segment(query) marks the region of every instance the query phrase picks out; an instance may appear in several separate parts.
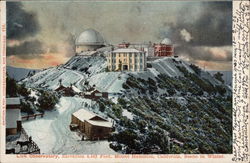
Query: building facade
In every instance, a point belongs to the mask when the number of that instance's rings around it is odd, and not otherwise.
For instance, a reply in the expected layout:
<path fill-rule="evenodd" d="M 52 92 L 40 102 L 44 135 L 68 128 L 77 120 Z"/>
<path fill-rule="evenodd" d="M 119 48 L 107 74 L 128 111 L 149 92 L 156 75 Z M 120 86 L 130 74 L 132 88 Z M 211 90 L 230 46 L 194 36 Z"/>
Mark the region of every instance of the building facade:
<path fill-rule="evenodd" d="M 173 56 L 174 54 L 174 47 L 170 39 L 166 38 L 164 39 L 163 39 L 161 43 L 155 44 L 153 45 L 154 51 L 154 55 L 152 56 L 159 57 L 166 57 Z"/>
<path fill-rule="evenodd" d="M 111 71 L 145 71 L 146 69 L 146 55 L 144 51 L 140 51 L 136 49 L 128 48 L 120 48 L 122 49 L 117 49 L 108 54 L 107 58 L 108 64 L 108 70 Z"/>
<path fill-rule="evenodd" d="M 174 48 L 173 45 L 159 44 L 154 44 L 154 56 L 158 57 L 173 56 L 174 52 Z"/>
<path fill-rule="evenodd" d="M 6 135 L 14 135 L 21 131 L 22 127 L 21 122 L 21 116 L 20 103 L 20 99 L 17 97 L 13 97 L 11 98 L 6 98 Z"/>
<path fill-rule="evenodd" d="M 88 92 L 83 93 L 83 97 L 89 99 L 96 101 L 97 100 L 101 98 L 106 98 L 107 100 L 108 96 L 108 92 L 101 92 L 95 89 L 95 90 Z"/>

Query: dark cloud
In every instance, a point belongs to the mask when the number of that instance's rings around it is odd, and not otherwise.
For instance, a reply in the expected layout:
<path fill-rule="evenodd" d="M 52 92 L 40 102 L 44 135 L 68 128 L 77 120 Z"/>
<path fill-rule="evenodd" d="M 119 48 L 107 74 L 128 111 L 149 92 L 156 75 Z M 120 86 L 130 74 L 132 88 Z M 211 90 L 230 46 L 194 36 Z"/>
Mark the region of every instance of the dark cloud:
<path fill-rule="evenodd" d="M 163 24 L 158 37 L 162 38 L 168 35 L 176 43 L 193 45 L 194 46 L 223 46 L 232 44 L 232 2 L 202 2 L 200 11 L 196 11 L 192 6 L 192 3 L 182 8 L 177 16 L 177 21 L 175 24 L 166 22 Z M 191 35 L 193 39 L 189 43 L 182 39 L 179 31 L 186 29 Z"/>
<path fill-rule="evenodd" d="M 171 40 L 177 45 L 175 48 L 175 54 L 182 56 L 189 59 L 194 62 L 197 60 L 210 61 L 223 61 L 227 62 L 232 60 L 232 52 L 231 48 L 229 48 L 232 44 L 232 2 L 202 2 L 196 11 L 192 4 L 183 6 L 177 16 L 176 23 L 172 23 L 164 22 L 159 32 L 158 38 L 170 37 Z"/>
<path fill-rule="evenodd" d="M 6 3 L 7 13 L 7 38 L 10 39 L 22 39 L 28 36 L 34 36 L 39 30 L 39 26 L 36 15 L 32 12 L 28 12 L 24 10 L 22 4 L 19 2 L 8 2 Z"/>
<path fill-rule="evenodd" d="M 189 58 L 191 60 L 196 60 L 213 61 L 225 61 L 227 62 L 232 60 L 232 55 L 231 48 L 229 47 L 215 47 L 197 46 L 177 46 L 179 47 L 175 47 L 175 53 L 183 57 Z"/>
<path fill-rule="evenodd" d="M 42 54 L 46 52 L 44 46 L 43 48 L 43 44 L 39 41 L 36 40 L 32 41 L 26 41 L 22 43 L 21 44 L 16 46 L 10 47 L 7 46 L 7 55 L 10 56 L 14 55 L 24 59 L 28 59 L 41 57 L 41 53 Z"/>

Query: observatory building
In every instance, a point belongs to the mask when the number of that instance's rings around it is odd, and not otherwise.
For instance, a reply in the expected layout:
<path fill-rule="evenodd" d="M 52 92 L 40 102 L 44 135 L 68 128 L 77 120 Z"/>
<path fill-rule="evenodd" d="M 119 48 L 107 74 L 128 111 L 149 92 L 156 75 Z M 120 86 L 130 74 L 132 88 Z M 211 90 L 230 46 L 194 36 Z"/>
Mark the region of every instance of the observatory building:
<path fill-rule="evenodd" d="M 80 34 L 77 38 L 75 42 L 75 52 L 78 54 L 87 51 L 95 51 L 97 49 L 105 46 L 105 42 L 101 34 L 97 31 L 93 29 L 88 29 Z"/>
<path fill-rule="evenodd" d="M 174 47 L 170 39 L 166 38 L 165 39 L 164 38 L 160 44 L 154 44 L 154 56 L 159 57 L 173 56 L 174 52 Z"/>
<path fill-rule="evenodd" d="M 107 57 L 109 71 L 145 71 L 146 67 L 146 55 L 144 51 L 142 51 L 132 48 L 119 48 L 109 53 Z"/>

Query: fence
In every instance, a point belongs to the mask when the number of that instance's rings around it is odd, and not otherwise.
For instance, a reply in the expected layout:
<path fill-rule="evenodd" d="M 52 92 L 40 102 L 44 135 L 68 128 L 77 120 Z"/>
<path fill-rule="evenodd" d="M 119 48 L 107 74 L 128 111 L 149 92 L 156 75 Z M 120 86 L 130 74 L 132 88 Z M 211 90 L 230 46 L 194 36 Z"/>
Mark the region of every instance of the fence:
<path fill-rule="evenodd" d="M 24 116 L 22 116 L 22 120 L 29 120 L 31 118 L 36 119 L 37 116 L 39 116 L 43 117 L 44 115 L 44 113 L 38 113 L 40 114 L 35 114 Z"/>

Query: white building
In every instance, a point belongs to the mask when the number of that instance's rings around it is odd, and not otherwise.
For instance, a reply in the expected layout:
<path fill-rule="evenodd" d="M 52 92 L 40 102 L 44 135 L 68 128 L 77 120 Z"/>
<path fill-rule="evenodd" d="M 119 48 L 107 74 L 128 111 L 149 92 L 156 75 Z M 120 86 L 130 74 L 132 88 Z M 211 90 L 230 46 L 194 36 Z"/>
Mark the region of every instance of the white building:
<path fill-rule="evenodd" d="M 18 97 L 14 97 L 12 98 L 6 98 L 6 135 L 14 135 L 21 131 L 21 118 L 20 103 L 20 99 Z"/>
<path fill-rule="evenodd" d="M 107 58 L 108 62 L 108 69 L 111 71 L 144 71 L 146 68 L 146 55 L 144 51 L 140 51 L 136 49 L 128 48 L 120 48 L 122 49 L 117 49 L 108 54 Z"/>
<path fill-rule="evenodd" d="M 95 51 L 97 49 L 105 46 L 105 42 L 101 34 L 95 30 L 93 29 L 88 29 L 80 34 L 77 38 L 75 42 L 75 51 L 77 54 L 88 51 Z M 89 54 L 91 53 L 87 53 L 85 54 Z"/>

